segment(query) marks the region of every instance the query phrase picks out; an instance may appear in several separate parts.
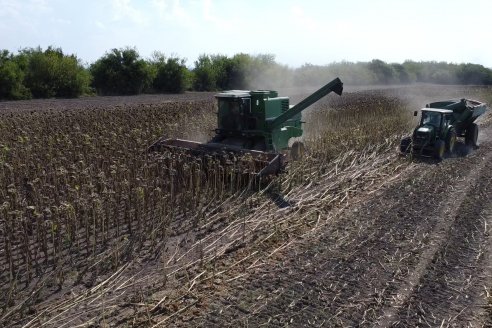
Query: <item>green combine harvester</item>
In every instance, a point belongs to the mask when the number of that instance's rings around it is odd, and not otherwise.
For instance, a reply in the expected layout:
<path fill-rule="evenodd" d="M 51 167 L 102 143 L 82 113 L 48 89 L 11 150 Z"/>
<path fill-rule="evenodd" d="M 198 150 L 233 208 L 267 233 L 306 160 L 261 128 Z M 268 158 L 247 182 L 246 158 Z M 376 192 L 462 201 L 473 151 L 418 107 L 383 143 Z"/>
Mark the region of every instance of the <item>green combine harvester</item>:
<path fill-rule="evenodd" d="M 254 160 L 255 166 L 255 172 L 258 177 L 266 176 L 282 172 L 288 160 L 300 158 L 304 150 L 302 142 L 296 141 L 289 148 L 289 139 L 303 136 L 301 112 L 332 91 L 341 96 L 343 89 L 343 84 L 340 79 L 336 78 L 294 106 L 289 105 L 289 97 L 279 97 L 277 91 L 265 90 L 248 91 L 242 90 L 232 90 L 219 93 L 215 96 L 218 103 L 218 125 L 215 131 L 215 135 L 208 143 L 202 143 L 186 140 L 161 138 L 149 147 L 149 151 L 186 150 L 198 155 L 208 154 L 228 156 L 226 154 L 244 155 Z"/>
<path fill-rule="evenodd" d="M 477 143 L 479 127 L 474 121 L 480 116 L 485 113 L 488 108 L 485 104 L 475 100 L 462 99 L 460 100 L 452 100 L 429 103 L 425 108 L 421 109 L 421 118 L 418 125 L 414 130 L 412 136 L 405 137 L 401 140 L 400 149 L 401 153 L 410 153 L 420 156 L 433 157 L 441 161 L 446 154 L 451 155 L 455 152 L 455 148 L 458 137 L 464 137 L 465 144 L 470 147 L 476 147 Z M 418 111 L 414 111 L 414 116 L 418 116 Z"/>

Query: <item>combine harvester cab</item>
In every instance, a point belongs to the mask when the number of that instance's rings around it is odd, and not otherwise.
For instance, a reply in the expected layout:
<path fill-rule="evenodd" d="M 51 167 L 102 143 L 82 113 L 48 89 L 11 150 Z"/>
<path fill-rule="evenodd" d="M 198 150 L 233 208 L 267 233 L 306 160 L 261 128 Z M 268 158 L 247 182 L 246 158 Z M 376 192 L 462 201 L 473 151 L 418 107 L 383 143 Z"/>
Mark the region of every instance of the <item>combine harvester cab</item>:
<path fill-rule="evenodd" d="M 426 105 L 426 108 L 421 109 L 421 117 L 418 125 L 414 130 L 412 136 L 405 137 L 401 140 L 400 149 L 401 153 L 411 153 L 418 156 L 433 157 L 441 161 L 446 154 L 451 155 L 455 152 L 455 148 L 458 137 L 464 137 L 466 146 L 477 147 L 478 132 L 479 128 L 475 121 L 480 116 L 485 113 L 488 108 L 485 104 L 475 100 L 462 99 L 460 100 L 453 100 L 434 102 Z M 414 116 L 418 116 L 418 111 L 414 111 Z"/>
<path fill-rule="evenodd" d="M 214 137 L 207 143 L 202 143 L 186 140 L 161 138 L 149 147 L 149 151 L 188 151 L 197 157 L 212 156 L 219 159 L 225 165 L 235 165 L 238 161 L 247 162 L 243 165 L 238 165 L 258 177 L 262 177 L 277 174 L 283 171 L 288 160 L 299 158 L 302 154 L 304 147 L 301 142 L 294 142 L 292 147 L 288 147 L 289 139 L 296 137 L 301 137 L 303 133 L 301 118 L 301 112 L 332 91 L 339 95 L 343 93 L 343 84 L 340 79 L 336 78 L 294 106 L 290 106 L 288 97 L 279 97 L 277 91 L 265 90 L 248 91 L 242 90 L 233 90 L 222 92 L 216 95 L 218 107 L 217 120 L 218 122 Z"/>

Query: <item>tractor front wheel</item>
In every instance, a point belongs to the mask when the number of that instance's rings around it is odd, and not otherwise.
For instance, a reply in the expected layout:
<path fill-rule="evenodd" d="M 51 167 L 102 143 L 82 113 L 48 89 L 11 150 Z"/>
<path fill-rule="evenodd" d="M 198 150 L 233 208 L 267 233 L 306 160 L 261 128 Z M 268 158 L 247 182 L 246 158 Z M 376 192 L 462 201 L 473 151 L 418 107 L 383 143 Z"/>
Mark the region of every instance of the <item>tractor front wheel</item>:
<path fill-rule="evenodd" d="M 435 143 L 434 150 L 434 157 L 438 160 L 440 161 L 444 159 L 444 155 L 446 150 L 446 145 L 444 141 L 443 140 L 439 140 Z"/>
<path fill-rule="evenodd" d="M 447 135 L 446 140 L 446 150 L 449 154 L 453 154 L 455 150 L 456 141 L 457 139 L 457 135 L 455 131 L 454 130 L 450 130 Z"/>

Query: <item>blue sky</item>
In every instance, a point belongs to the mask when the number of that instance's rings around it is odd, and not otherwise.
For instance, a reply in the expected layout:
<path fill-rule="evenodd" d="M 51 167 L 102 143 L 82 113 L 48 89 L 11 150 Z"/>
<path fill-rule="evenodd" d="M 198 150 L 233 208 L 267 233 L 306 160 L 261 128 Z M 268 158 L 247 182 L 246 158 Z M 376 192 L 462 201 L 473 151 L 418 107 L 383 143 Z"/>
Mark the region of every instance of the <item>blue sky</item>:
<path fill-rule="evenodd" d="M 112 48 L 135 46 L 143 57 L 149 57 L 154 50 L 186 58 L 190 67 L 201 53 L 231 55 L 242 52 L 252 54 L 274 54 L 278 62 L 294 67 L 307 63 L 324 65 L 335 61 L 366 61 L 376 58 L 389 62 L 402 62 L 407 59 L 478 63 L 492 68 L 492 1 L 484 0 L 336 0 L 272 0 L 180 0 L 0 0 L 0 48 L 15 52 L 21 48 L 53 45 L 62 48 L 67 53 L 74 53 L 85 62 L 91 63 Z"/>

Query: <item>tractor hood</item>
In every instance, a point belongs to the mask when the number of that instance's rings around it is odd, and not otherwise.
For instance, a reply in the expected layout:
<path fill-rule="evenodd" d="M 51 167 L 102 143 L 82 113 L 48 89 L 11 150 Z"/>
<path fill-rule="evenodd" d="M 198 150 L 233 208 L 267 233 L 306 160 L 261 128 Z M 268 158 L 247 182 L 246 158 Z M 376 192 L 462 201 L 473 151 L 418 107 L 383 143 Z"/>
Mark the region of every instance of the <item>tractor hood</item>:
<path fill-rule="evenodd" d="M 414 134 L 414 142 L 418 144 L 428 143 L 429 142 L 433 139 L 435 128 L 433 125 L 430 125 L 426 124 L 415 129 Z"/>
<path fill-rule="evenodd" d="M 422 126 L 417 129 L 417 133 L 422 133 L 420 134 L 427 133 L 432 133 L 434 128 L 432 125 L 426 125 Z"/>

